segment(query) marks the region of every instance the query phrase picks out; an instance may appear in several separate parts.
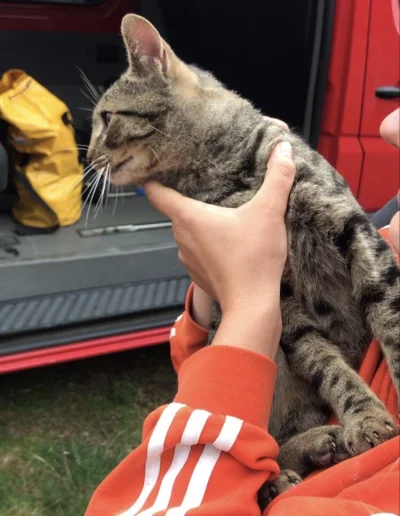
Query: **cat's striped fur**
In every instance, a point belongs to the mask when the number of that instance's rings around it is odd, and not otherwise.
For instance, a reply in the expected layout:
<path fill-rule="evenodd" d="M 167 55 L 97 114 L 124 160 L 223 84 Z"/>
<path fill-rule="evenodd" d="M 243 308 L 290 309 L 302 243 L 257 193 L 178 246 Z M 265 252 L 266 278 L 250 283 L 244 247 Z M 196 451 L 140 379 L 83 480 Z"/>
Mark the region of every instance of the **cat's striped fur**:
<path fill-rule="evenodd" d="M 281 296 L 283 331 L 278 357 L 279 371 L 269 430 L 281 445 L 279 461 L 283 471 L 279 479 L 265 488 L 261 504 L 316 467 L 362 452 L 395 435 L 396 426 L 382 404 L 355 372 L 373 335 L 380 341 L 398 393 L 400 380 L 400 274 L 393 253 L 376 231 L 354 198 L 342 177 L 319 155 L 294 134 L 290 134 L 260 113 L 247 101 L 225 88 L 210 74 L 181 62 L 149 23 L 139 17 L 129 15 L 123 20 L 122 29 L 130 63 L 128 71 L 105 93 L 95 110 L 90 154 L 93 159 L 103 154 L 113 168 L 113 183 L 140 183 L 152 177 L 190 197 L 221 206 L 236 207 L 250 200 L 263 181 L 268 158 L 277 141 L 288 140 L 292 144 L 297 173 L 286 216 L 289 244 L 289 254 L 282 282 Z M 340 426 L 324 426 L 331 410 L 338 415 Z M 211 341 L 221 318 L 216 306 L 210 337 Z"/>

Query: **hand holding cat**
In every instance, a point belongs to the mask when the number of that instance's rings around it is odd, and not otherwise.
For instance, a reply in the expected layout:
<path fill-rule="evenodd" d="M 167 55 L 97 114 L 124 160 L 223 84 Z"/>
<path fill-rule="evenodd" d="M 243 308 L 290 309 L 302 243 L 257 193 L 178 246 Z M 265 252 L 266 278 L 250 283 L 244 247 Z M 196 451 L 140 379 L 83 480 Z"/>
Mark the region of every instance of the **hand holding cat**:
<path fill-rule="evenodd" d="M 400 109 L 397 109 L 389 114 L 382 122 L 380 128 L 380 132 L 383 139 L 388 143 L 400 149 Z M 393 217 L 390 226 L 390 235 L 393 246 L 399 254 L 400 252 L 400 212 L 397 212 Z M 398 192 L 398 197 L 399 209 L 400 207 L 400 189 Z"/>
<path fill-rule="evenodd" d="M 145 186 L 149 200 L 156 208 L 171 219 L 175 238 L 179 248 L 179 257 L 188 269 L 193 281 L 220 303 L 223 315 L 223 322 L 229 320 L 231 330 L 234 319 L 237 322 L 237 345 L 241 347 L 252 340 L 242 335 L 243 318 L 253 318 L 256 329 L 261 324 L 268 329 L 267 334 L 274 334 L 277 346 L 281 327 L 280 310 L 280 283 L 287 254 L 287 238 L 284 217 L 286 212 L 288 199 L 295 176 L 295 167 L 291 158 L 292 152 L 290 144 L 283 142 L 276 147 L 270 158 L 264 183 L 254 198 L 246 204 L 236 209 L 222 208 L 205 204 L 185 197 L 175 191 L 153 182 L 148 182 Z M 216 338 L 214 343 L 218 344 L 221 339 Z M 230 340 L 229 345 L 235 345 Z"/>

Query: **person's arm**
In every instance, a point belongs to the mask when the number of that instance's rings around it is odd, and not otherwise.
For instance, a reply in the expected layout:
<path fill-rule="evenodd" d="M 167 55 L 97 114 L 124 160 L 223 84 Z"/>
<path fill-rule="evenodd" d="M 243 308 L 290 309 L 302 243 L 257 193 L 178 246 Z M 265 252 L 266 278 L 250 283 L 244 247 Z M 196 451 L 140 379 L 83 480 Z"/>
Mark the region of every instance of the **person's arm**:
<path fill-rule="evenodd" d="M 195 284 L 193 286 L 193 296 L 191 308 L 191 315 L 196 323 L 202 327 L 207 329 L 210 327 L 211 319 L 211 313 L 213 301 L 210 295 L 209 295 L 203 290 Z"/>
<path fill-rule="evenodd" d="M 103 482 L 95 491 L 85 516 L 118 516 L 183 515 L 189 510 L 191 515 L 212 515 L 227 516 L 260 515 L 255 493 L 268 478 L 274 478 L 279 471 L 276 461 L 278 446 L 266 430 L 271 406 L 276 372 L 276 367 L 272 360 L 260 354 L 236 347 L 225 346 L 220 344 L 200 350 L 185 361 L 179 372 L 179 389 L 173 403 L 158 409 L 148 416 L 144 425 L 142 444 L 125 459 Z M 255 319 L 255 336 L 261 328 L 259 321 Z M 268 334 L 264 325 L 262 340 Z M 229 339 L 229 331 L 224 331 L 225 337 Z"/>
<path fill-rule="evenodd" d="M 280 282 L 287 254 L 287 240 L 284 219 L 288 197 L 294 180 L 294 164 L 287 153 L 290 148 L 281 145 L 284 154 L 272 153 L 265 182 L 252 201 L 237 210 L 215 207 L 184 198 L 174 191 L 155 184 L 146 186 L 149 200 L 171 219 L 180 254 L 195 282 L 220 304 L 223 313 L 221 323 L 211 345 L 193 354 L 181 366 L 178 377 L 179 387 L 174 402 L 153 412 L 144 423 L 142 444 L 125 459 L 95 491 L 85 516 L 118 516 L 185 515 L 189 510 L 191 515 L 254 516 L 261 514 L 257 501 L 258 490 L 266 480 L 278 475 L 277 456 L 279 448 L 267 430 L 277 368 L 273 361 L 279 343 L 281 324 L 279 300 Z M 266 238 L 253 238 L 258 234 Z"/>
<path fill-rule="evenodd" d="M 220 345 L 205 348 L 185 361 L 179 374 L 179 390 L 174 402 L 158 409 L 148 416 L 144 425 L 143 442 L 106 478 L 93 495 L 85 516 L 174 516 L 188 514 L 195 516 L 261 516 L 256 501 L 256 493 L 263 482 L 276 476 L 278 469 L 275 459 L 277 455 L 277 445 L 264 429 L 271 406 L 276 367 L 271 360 L 251 351 Z M 399 463 L 397 459 L 399 443 L 397 438 L 351 461 L 346 461 L 293 488 L 274 500 L 264 511 L 264 516 L 338 516 L 367 516 L 384 513 L 393 516 L 399 513 Z"/>
<path fill-rule="evenodd" d="M 177 374 L 181 366 L 186 359 L 206 345 L 208 334 L 208 328 L 204 323 L 204 327 L 200 322 L 196 315 L 193 314 L 195 309 L 197 314 L 203 310 L 203 318 L 201 322 L 205 322 L 204 317 L 210 317 L 212 300 L 209 301 L 209 307 L 207 307 L 207 298 L 204 296 L 210 297 L 203 291 L 201 291 L 204 295 L 203 299 L 200 293 L 200 304 L 198 298 L 196 299 L 197 303 L 195 303 L 196 290 L 202 290 L 193 283 L 189 289 L 186 297 L 185 310 L 177 319 L 171 331 L 170 338 L 170 353 L 172 364 Z"/>
<path fill-rule="evenodd" d="M 188 292 L 185 305 L 185 310 L 176 322 L 171 332 L 170 345 L 171 343 L 171 358 L 175 371 L 178 373 L 180 367 L 185 360 L 194 353 L 206 345 L 211 320 L 211 316 L 213 297 L 195 283 L 193 283 Z M 277 124 L 289 132 L 289 128 L 286 123 L 280 120 L 266 117 L 272 122 Z"/>

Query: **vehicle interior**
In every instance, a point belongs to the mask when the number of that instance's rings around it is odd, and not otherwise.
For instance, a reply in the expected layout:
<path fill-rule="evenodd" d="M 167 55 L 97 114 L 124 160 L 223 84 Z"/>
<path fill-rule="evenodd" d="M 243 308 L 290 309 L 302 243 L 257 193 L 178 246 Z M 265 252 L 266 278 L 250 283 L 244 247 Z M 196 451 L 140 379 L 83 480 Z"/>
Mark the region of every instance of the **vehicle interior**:
<path fill-rule="evenodd" d="M 144 196 L 127 187 L 121 192 L 111 186 L 109 198 L 96 210 L 97 195 L 87 201 L 80 221 L 71 226 L 60 228 L 50 234 L 21 234 L 9 210 L 15 199 L 11 159 L 7 143 L 7 126 L 0 125 L 0 356 L 96 338 L 170 325 L 181 310 L 190 280 L 178 257 L 169 222 L 151 207 Z M 326 85 L 334 2 L 330 0 L 287 0 L 276 2 L 221 0 L 143 0 L 132 4 L 132 11 L 149 18 L 181 59 L 211 71 L 227 86 L 249 99 L 267 115 L 284 120 L 313 146 L 317 145 Z M 113 82 L 126 67 L 125 53 L 119 33 L 93 29 L 89 31 L 29 30 L 0 30 L 0 75 L 12 68 L 23 69 L 66 103 L 72 113 L 78 144 L 87 144 L 90 136 L 90 105 L 79 70 L 83 70 L 100 94 Z M 96 12 L 99 2 L 72 2 L 77 17 L 82 4 Z M 33 2 L 38 9 L 51 9 L 47 2 Z M 81 159 L 85 164 L 85 152 L 81 151 Z"/>

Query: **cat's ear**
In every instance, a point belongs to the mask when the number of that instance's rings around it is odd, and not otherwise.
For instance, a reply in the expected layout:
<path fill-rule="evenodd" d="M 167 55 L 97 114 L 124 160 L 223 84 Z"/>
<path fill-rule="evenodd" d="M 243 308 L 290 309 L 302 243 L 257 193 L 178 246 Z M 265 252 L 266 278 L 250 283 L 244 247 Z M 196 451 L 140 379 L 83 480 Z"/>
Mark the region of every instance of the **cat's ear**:
<path fill-rule="evenodd" d="M 165 76 L 169 70 L 170 64 L 167 50 L 160 35 L 153 25 L 144 18 L 140 16 L 132 14 L 127 14 L 123 19 L 121 25 L 121 31 L 127 51 L 130 67 L 134 74 L 145 76 L 151 74 L 161 74 Z"/>

